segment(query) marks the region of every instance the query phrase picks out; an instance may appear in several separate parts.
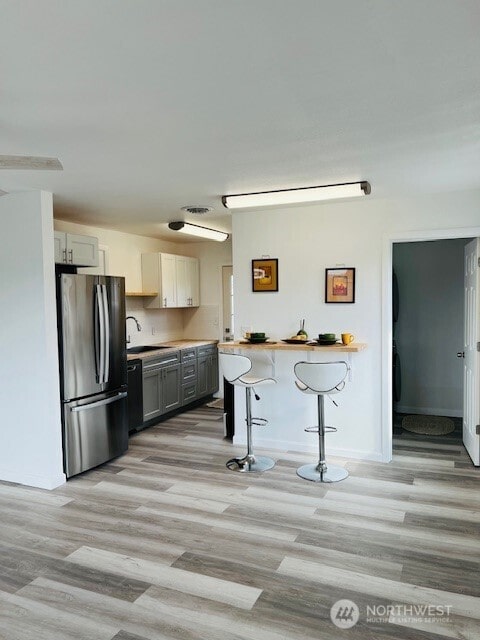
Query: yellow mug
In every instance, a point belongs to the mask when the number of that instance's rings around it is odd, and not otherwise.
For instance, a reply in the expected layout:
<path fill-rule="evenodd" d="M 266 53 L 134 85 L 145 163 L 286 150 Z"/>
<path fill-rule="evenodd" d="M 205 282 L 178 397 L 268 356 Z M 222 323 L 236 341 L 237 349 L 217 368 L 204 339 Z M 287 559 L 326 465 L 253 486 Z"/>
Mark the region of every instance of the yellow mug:
<path fill-rule="evenodd" d="M 352 342 L 354 341 L 355 337 L 353 334 L 349 333 L 343 333 L 341 334 L 342 342 L 344 345 L 348 345 Z"/>

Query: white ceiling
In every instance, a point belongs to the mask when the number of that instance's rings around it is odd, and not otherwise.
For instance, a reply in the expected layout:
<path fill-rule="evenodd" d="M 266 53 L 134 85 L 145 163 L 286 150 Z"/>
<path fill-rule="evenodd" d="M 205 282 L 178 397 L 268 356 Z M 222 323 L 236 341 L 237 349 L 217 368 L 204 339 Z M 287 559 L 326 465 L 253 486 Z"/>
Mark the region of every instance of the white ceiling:
<path fill-rule="evenodd" d="M 229 231 L 230 217 L 219 200 L 222 194 L 365 180 L 372 182 L 372 198 L 419 192 L 480 187 L 480 1 L 474 0 L 113 0 L 0 0 L 2 35 L 0 41 L 0 154 L 59 156 L 65 168 L 63 172 L 1 171 L 0 188 L 9 191 L 38 187 L 54 192 L 56 217 L 156 236 L 172 237 L 164 222 L 183 218 L 182 205 L 206 205 L 215 208 L 210 215 L 188 220 Z"/>

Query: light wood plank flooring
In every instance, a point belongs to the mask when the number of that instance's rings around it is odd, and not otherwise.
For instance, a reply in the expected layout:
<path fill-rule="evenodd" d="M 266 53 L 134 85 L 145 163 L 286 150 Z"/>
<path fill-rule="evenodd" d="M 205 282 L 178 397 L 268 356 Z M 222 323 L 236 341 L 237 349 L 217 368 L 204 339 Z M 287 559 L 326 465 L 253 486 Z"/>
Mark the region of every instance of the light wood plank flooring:
<path fill-rule="evenodd" d="M 312 461 L 310 455 L 272 452 L 277 461 L 275 468 L 261 475 L 236 474 L 225 469 L 225 462 L 237 449 L 222 438 L 222 410 L 204 407 L 181 415 L 133 436 L 128 454 L 69 482 L 52 493 L 0 482 L 0 640 L 285 640 L 334 639 L 375 640 L 480 639 L 480 471 L 473 467 L 459 441 L 414 438 L 399 433 L 393 464 L 388 465 L 342 460 L 351 474 L 345 481 L 329 486 L 306 482 L 295 475 L 296 466 Z M 359 608 L 360 620 L 350 629 L 338 629 L 329 618 L 332 605 L 340 599 L 353 600 Z M 404 604 L 450 606 L 450 616 L 397 616 L 385 607 Z M 387 612 L 382 618 L 368 617 L 368 607 Z"/>

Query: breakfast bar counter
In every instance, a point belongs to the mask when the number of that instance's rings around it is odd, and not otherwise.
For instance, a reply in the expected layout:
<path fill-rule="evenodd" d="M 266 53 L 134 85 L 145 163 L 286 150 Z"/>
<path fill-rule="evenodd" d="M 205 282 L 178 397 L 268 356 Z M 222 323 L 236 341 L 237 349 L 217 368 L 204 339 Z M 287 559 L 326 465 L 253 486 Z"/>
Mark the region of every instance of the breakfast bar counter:
<path fill-rule="evenodd" d="M 307 342 L 299 341 L 295 344 L 282 341 L 277 342 L 273 341 L 268 341 L 261 343 L 251 343 L 247 341 L 232 341 L 217 344 L 220 351 L 226 351 L 236 349 L 242 349 L 296 351 L 303 351 L 307 352 L 311 351 L 320 352 L 345 352 L 350 353 L 362 351 L 368 346 L 364 343 L 350 343 L 348 346 L 341 343 L 327 346 L 317 344 L 313 342 Z"/>
<path fill-rule="evenodd" d="M 252 374 L 262 377 L 273 377 L 277 383 L 259 390 L 260 401 L 254 401 L 252 409 L 255 416 L 263 417 L 268 420 L 268 426 L 254 429 L 253 438 L 258 447 L 263 447 L 273 451 L 291 451 L 316 452 L 319 444 L 303 429 L 317 424 L 317 403 L 299 391 L 295 384 L 294 366 L 298 361 L 319 362 L 346 361 L 349 368 L 346 386 L 341 398 L 336 397 L 337 407 L 327 400 L 326 409 L 328 423 L 340 427 L 339 432 L 333 435 L 328 446 L 329 450 L 343 456 L 349 456 L 354 433 L 357 428 L 357 421 L 353 417 L 362 406 L 363 398 L 359 398 L 354 379 L 357 370 L 360 378 L 368 359 L 367 344 L 353 342 L 348 345 L 341 343 L 326 345 L 300 341 L 293 343 L 270 340 L 257 344 L 242 340 L 218 343 L 219 352 L 240 354 L 248 357 L 252 362 Z M 245 393 L 243 389 L 234 387 L 234 416 L 235 432 L 233 441 L 234 445 L 244 445 L 246 441 L 245 412 Z M 355 439 L 362 436 L 357 431 Z"/>

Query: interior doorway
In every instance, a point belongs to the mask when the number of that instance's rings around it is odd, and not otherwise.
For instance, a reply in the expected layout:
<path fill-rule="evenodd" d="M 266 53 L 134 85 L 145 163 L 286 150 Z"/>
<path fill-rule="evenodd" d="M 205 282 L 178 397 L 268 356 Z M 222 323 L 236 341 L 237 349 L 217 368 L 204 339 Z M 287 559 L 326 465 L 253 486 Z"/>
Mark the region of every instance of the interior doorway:
<path fill-rule="evenodd" d="M 464 341 L 464 250 L 469 238 L 393 243 L 392 316 L 392 405 L 393 447 L 402 448 L 406 442 L 418 444 L 424 442 L 445 446 L 462 444 L 463 385 L 463 361 L 461 357 Z"/>
<path fill-rule="evenodd" d="M 393 405 L 393 389 L 392 378 L 393 360 L 392 355 L 393 333 L 393 313 L 392 306 L 393 288 L 392 281 L 393 259 L 393 248 L 396 243 L 465 238 L 476 238 L 477 251 L 480 261 L 480 248 L 477 241 L 480 237 L 480 226 L 473 227 L 438 229 L 429 229 L 418 231 L 405 231 L 397 230 L 384 236 L 382 264 L 382 373 L 382 406 L 381 437 L 382 461 L 387 462 L 392 461 L 393 441 L 393 429 L 392 425 Z M 477 372 L 475 383 L 480 379 L 480 356 L 476 349 L 477 345 L 472 338 L 469 350 L 476 353 Z M 476 427 L 473 421 L 470 427 L 470 431 L 476 443 L 480 440 L 480 429 L 475 432 Z M 480 336 L 480 313 L 476 313 L 477 322 L 475 334 Z M 477 270 L 477 291 L 480 291 L 480 270 Z M 475 416 L 480 410 L 477 405 Z M 478 306 L 480 306 L 480 297 L 478 297 Z M 476 424 L 480 422 L 480 418 Z"/>
<path fill-rule="evenodd" d="M 223 312 L 223 341 L 229 341 L 234 340 L 235 327 L 234 326 L 234 301 L 233 278 L 233 265 L 222 266 Z"/>

